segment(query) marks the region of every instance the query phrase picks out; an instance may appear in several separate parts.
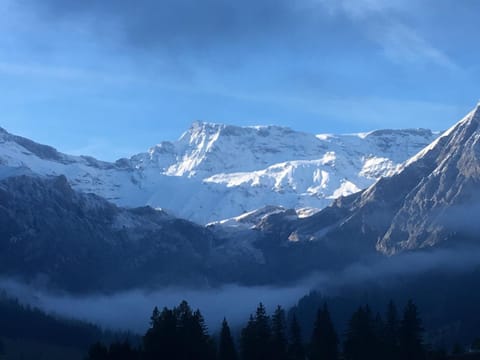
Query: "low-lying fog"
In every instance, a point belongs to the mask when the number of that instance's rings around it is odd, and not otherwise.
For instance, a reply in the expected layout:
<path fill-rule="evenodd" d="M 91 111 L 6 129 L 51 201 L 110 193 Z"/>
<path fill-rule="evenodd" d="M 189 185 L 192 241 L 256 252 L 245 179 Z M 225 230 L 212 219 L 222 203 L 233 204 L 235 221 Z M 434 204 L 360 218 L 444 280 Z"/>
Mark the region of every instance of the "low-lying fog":
<path fill-rule="evenodd" d="M 391 286 L 397 276 L 411 276 L 433 270 L 458 271 L 468 270 L 480 263 L 480 248 L 471 248 L 459 251 L 451 250 L 437 250 L 433 252 L 419 252 L 378 260 L 373 263 L 364 262 L 352 265 L 341 272 L 315 274 L 293 286 L 277 287 L 245 287 L 237 285 L 227 285 L 220 288 L 197 290 L 174 288 L 167 288 L 154 291 L 147 291 L 139 289 L 122 292 L 111 295 L 102 295 L 76 296 L 65 294 L 61 295 L 44 289 L 35 288 L 11 279 L 0 280 L 0 288 L 6 289 L 7 293 L 20 299 L 24 303 L 36 306 L 48 312 L 96 323 L 106 328 L 128 330 L 142 333 L 146 330 L 153 307 L 172 307 L 178 305 L 180 301 L 187 300 L 193 308 L 201 310 L 211 331 L 216 331 L 225 316 L 232 325 L 240 324 L 247 319 L 249 314 L 254 312 L 259 302 L 263 302 L 270 312 L 279 304 L 287 308 L 293 305 L 304 295 L 314 288 L 328 294 L 334 292 L 337 286 L 360 284 L 367 281 L 374 281 Z"/>

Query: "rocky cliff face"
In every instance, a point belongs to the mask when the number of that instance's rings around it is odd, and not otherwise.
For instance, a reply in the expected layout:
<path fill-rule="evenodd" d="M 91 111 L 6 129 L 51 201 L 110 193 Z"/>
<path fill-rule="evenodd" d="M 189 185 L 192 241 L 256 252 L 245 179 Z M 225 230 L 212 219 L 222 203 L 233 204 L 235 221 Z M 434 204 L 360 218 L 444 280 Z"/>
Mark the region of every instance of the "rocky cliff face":
<path fill-rule="evenodd" d="M 273 217 L 266 217 L 258 226 L 262 228 L 276 229 L 277 235 L 286 238 L 298 240 L 314 240 L 349 253 L 365 254 L 376 250 L 383 254 L 392 255 L 405 251 L 440 246 L 450 246 L 465 242 L 476 241 L 480 230 L 480 226 L 476 220 L 480 209 L 480 106 L 477 106 L 472 112 L 418 154 L 410 159 L 391 176 L 383 178 L 362 192 L 338 199 L 331 205 L 317 214 L 301 219 L 290 220 L 285 216 L 281 222 L 284 231 L 280 232 Z"/>
<path fill-rule="evenodd" d="M 410 160 L 395 177 L 404 183 L 407 172 L 416 172 L 422 174 L 419 182 L 413 187 L 403 189 L 404 201 L 393 218 L 390 226 L 377 245 L 378 250 L 388 254 L 393 254 L 401 251 L 419 248 L 435 246 L 449 239 L 472 239 L 478 236 L 480 228 L 477 219 L 480 207 L 480 105 L 465 118 L 444 134 L 436 141 L 418 155 Z"/>

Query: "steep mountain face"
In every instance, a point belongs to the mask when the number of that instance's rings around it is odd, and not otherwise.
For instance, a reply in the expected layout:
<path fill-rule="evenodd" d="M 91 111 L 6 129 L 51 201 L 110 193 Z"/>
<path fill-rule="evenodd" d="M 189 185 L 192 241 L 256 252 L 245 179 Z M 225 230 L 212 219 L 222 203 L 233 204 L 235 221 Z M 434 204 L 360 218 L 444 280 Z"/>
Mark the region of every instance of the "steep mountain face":
<path fill-rule="evenodd" d="M 477 108 L 416 157 L 410 160 L 405 166 L 405 170 L 410 169 L 418 172 L 423 171 L 422 179 L 415 187 L 408 192 L 402 205 L 395 215 L 390 226 L 377 245 L 378 250 L 390 254 L 405 250 L 434 246 L 449 239 L 474 239 L 478 236 L 480 225 L 474 220 L 480 209 L 480 104 Z M 406 177 L 402 172 L 398 172 L 398 177 Z"/>
<path fill-rule="evenodd" d="M 316 270 L 332 269 L 352 260 L 341 253 L 329 250 L 320 242 L 297 243 L 279 240 L 268 231 L 259 231 L 248 226 L 232 229 L 224 225 L 203 227 L 148 207 L 129 209 L 120 208 L 95 195 L 81 193 L 73 190 L 64 176 L 46 177 L 21 175 L 0 180 L 0 277 L 16 278 L 38 285 L 73 292 L 115 291 L 136 288 L 153 288 L 173 286 L 202 287 L 233 283 L 247 285 L 277 285 L 297 280 Z M 261 213 L 244 216 L 244 221 L 252 223 L 267 215 L 282 214 L 287 210 L 270 208 Z M 295 217 L 297 212 L 289 210 Z"/>
<path fill-rule="evenodd" d="M 286 212 L 279 220 L 279 215 L 266 216 L 254 226 L 260 229 L 271 229 L 280 238 L 298 241 L 303 240 L 315 240 L 328 246 L 359 254 L 371 252 L 375 249 L 384 254 L 393 255 L 400 252 L 436 246 L 450 246 L 465 242 L 477 240 L 480 226 L 474 219 L 479 210 L 480 190 L 480 105 L 471 113 L 418 154 L 409 160 L 391 176 L 382 178 L 369 188 L 359 193 L 338 199 L 330 206 L 315 215 L 301 219 L 292 219 Z"/>
<path fill-rule="evenodd" d="M 62 289 L 77 291 L 85 291 L 89 289 L 109 289 L 158 284 L 166 285 L 181 282 L 201 284 L 208 274 L 209 258 L 213 256 L 214 237 L 209 230 L 184 220 L 180 220 L 150 208 L 122 209 L 95 195 L 78 193 L 70 187 L 65 177 L 61 176 L 48 179 L 26 176 L 4 178 L 0 183 L 0 273 L 4 276 L 20 277 L 32 281 L 54 285 Z"/>
<path fill-rule="evenodd" d="M 202 224 L 232 217 L 269 205 L 298 209 L 321 209 L 328 205 L 333 199 L 354 193 L 369 186 L 379 178 L 395 171 L 401 163 L 418 152 L 436 138 L 437 134 L 427 130 L 382 130 L 369 133 L 346 135 L 311 135 L 276 126 L 256 127 L 239 127 L 197 122 L 175 142 L 163 142 L 144 153 L 112 163 L 99 161 L 90 157 L 79 157 L 62 154 L 54 149 L 8 133 L 4 130 L 0 130 L 0 177 L 22 174 L 33 174 L 53 176 L 64 175 L 75 190 L 99 195 L 120 206 L 135 207 L 148 205 L 157 208 L 163 208 L 176 215 Z"/>

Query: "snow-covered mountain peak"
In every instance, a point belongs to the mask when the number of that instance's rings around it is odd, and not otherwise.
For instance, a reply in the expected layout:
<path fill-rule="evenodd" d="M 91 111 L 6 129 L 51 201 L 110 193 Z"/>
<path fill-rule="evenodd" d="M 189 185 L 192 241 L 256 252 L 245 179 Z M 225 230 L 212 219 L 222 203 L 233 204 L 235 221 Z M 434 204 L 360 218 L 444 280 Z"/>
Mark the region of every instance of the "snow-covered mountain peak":
<path fill-rule="evenodd" d="M 462 128 L 471 127 L 476 128 L 480 126 L 480 103 L 478 103 L 476 107 L 464 117 L 447 130 L 442 133 L 433 141 L 428 145 L 406 161 L 402 166 L 398 168 L 397 173 L 400 172 L 407 167 L 423 159 L 430 153 L 435 150 L 441 149 L 440 148 L 439 144 L 445 141 L 449 138 L 452 133 L 460 133 L 458 130 Z M 475 129 L 471 130 L 475 132 Z"/>
<path fill-rule="evenodd" d="M 323 147 L 313 135 L 294 131 L 288 128 L 276 126 L 266 126 L 244 127 L 203 122 L 196 122 L 181 137 L 174 145 L 176 162 L 166 169 L 165 174 L 176 176 L 203 177 L 211 174 L 253 171 L 273 165 L 277 163 L 297 158 L 304 159 L 312 159 L 321 154 Z"/>
<path fill-rule="evenodd" d="M 406 159 L 404 154 L 412 155 L 433 140 L 437 135 L 426 129 L 382 130 L 365 133 L 338 135 L 328 134 L 316 135 L 295 131 L 290 128 L 270 125 L 245 127 L 197 121 L 175 142 L 163 142 L 151 149 L 148 154 L 132 157 L 137 168 L 155 167 L 158 171 L 169 176 L 178 176 L 203 179 L 218 175 L 255 172 L 283 164 L 290 166 L 292 161 L 312 161 L 321 159 L 327 156 L 343 158 L 337 154 L 344 153 L 349 157 L 356 157 L 360 154 L 364 155 L 366 168 L 362 172 L 373 178 L 378 177 L 379 164 L 382 163 L 392 169 Z M 370 164 L 376 169 L 372 173 Z M 389 166 L 386 161 L 392 162 Z"/>
<path fill-rule="evenodd" d="M 474 110 L 472 111 L 471 116 L 473 121 L 480 122 L 480 101 L 476 106 Z"/>
<path fill-rule="evenodd" d="M 219 133 L 219 132 L 228 125 L 223 124 L 219 124 L 210 122 L 201 121 L 197 120 L 192 123 L 188 130 L 183 133 L 178 141 L 181 142 L 194 143 L 197 139 L 211 136 Z"/>
<path fill-rule="evenodd" d="M 203 145 L 204 143 L 232 141 L 247 141 L 252 138 L 266 138 L 277 139 L 288 135 L 313 137 L 311 134 L 295 131 L 290 128 L 282 126 L 272 125 L 242 126 L 231 125 L 216 123 L 199 121 L 195 121 L 186 132 L 184 132 L 178 141 L 178 143 L 184 145 L 189 144 L 190 146 L 195 145 Z"/>
<path fill-rule="evenodd" d="M 254 133 L 257 133 L 262 136 L 268 136 L 270 131 L 278 133 L 288 133 L 297 132 L 286 126 L 269 125 L 242 126 L 196 120 L 191 125 L 187 131 L 183 133 L 180 139 L 192 137 L 202 133 L 207 134 L 214 134 L 220 132 L 225 136 L 243 136 Z"/>
<path fill-rule="evenodd" d="M 361 134 L 339 135 L 314 135 L 278 126 L 264 126 L 244 127 L 203 122 L 195 122 L 178 140 L 161 142 L 143 153 L 112 163 L 102 162 L 90 157 L 65 155 L 48 146 L 37 144 L 30 140 L 6 133 L 0 133 L 0 164 L 5 167 L 20 169 L 41 175 L 65 175 L 74 189 L 98 194 L 122 206 L 137 206 L 150 205 L 155 208 L 163 208 L 175 215 L 201 223 L 206 223 L 234 217 L 263 207 L 269 204 L 298 210 L 303 208 L 318 209 L 328 206 L 333 199 L 356 192 L 370 185 L 382 176 L 388 175 L 407 159 L 434 140 L 437 135 L 427 130 L 388 130 Z M 5 169 L 0 172 L 6 175 L 19 172 Z"/>

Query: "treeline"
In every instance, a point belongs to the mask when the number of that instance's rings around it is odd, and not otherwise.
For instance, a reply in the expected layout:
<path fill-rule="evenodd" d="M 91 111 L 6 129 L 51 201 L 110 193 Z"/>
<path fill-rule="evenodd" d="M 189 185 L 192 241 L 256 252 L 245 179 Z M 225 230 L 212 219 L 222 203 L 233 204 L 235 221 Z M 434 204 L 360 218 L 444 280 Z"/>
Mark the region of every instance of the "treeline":
<path fill-rule="evenodd" d="M 373 313 L 368 305 L 360 307 L 353 313 L 349 320 L 346 333 L 340 337 L 335 328 L 327 304 L 323 305 L 317 312 L 312 333 L 307 344 L 303 340 L 301 327 L 294 314 L 288 322 L 286 313 L 280 306 L 269 316 L 262 303 L 250 317 L 236 340 L 230 330 L 227 320 L 223 321 L 220 333 L 215 339 L 209 335 L 204 319 L 199 310 L 193 311 L 185 301 L 173 309 L 165 308 L 161 311 L 155 307 L 151 317 L 150 327 L 144 336 L 141 347 L 134 348 L 127 342 L 114 343 L 109 346 L 98 343 L 91 347 L 87 360 L 153 360 L 159 359 L 192 360 L 263 360 L 267 359 L 286 360 L 335 360 L 339 359 L 352 360 L 379 360 L 383 359 L 398 360 L 430 360 L 447 358 L 444 352 L 431 350 L 424 344 L 422 323 L 416 305 L 410 300 L 400 315 L 394 303 L 390 301 L 384 315 Z"/>
<path fill-rule="evenodd" d="M 301 298 L 288 314 L 295 313 L 306 336 L 313 331 L 313 321 L 319 306 L 327 301 L 330 312 L 339 333 L 344 335 L 350 315 L 357 309 L 359 304 L 369 304 L 372 309 L 384 311 L 384 307 L 393 298 L 397 304 L 406 304 L 409 299 L 415 299 L 415 303 L 421 311 L 422 319 L 425 330 L 424 336 L 426 341 L 436 347 L 442 347 L 451 351 L 457 343 L 468 349 L 478 334 L 480 321 L 480 313 L 478 309 L 480 302 L 480 266 L 475 271 L 461 272 L 453 272 L 448 269 L 441 271 L 430 271 L 420 274 L 388 277 L 383 280 L 381 278 L 371 281 L 354 282 L 328 288 L 325 292 L 313 291 Z"/>
<path fill-rule="evenodd" d="M 21 304 L 17 300 L 10 297 L 4 292 L 0 290 L 0 338 L 18 339 L 29 340 L 56 345 L 82 349 L 88 348 L 91 344 L 99 339 L 106 339 L 106 334 L 97 326 L 77 321 L 64 319 L 51 315 L 47 314 L 36 308 Z M 4 347 L 0 344 L 0 350 Z"/>

